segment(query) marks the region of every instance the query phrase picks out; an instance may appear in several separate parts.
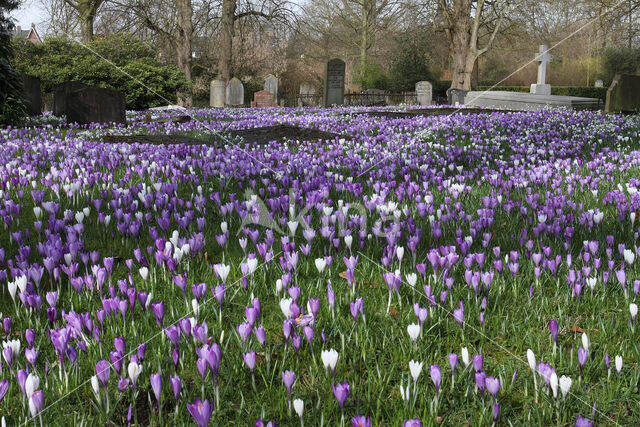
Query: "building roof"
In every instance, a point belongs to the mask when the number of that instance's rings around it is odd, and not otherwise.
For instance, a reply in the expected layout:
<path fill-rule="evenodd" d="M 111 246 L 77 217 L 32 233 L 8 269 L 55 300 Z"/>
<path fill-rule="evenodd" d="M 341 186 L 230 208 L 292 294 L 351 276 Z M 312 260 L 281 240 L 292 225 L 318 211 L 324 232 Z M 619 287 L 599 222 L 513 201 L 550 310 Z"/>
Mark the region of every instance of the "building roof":
<path fill-rule="evenodd" d="M 35 43 L 39 43 L 42 42 L 42 39 L 38 33 L 35 24 L 32 23 L 31 28 L 23 30 L 21 26 L 17 26 L 13 33 L 15 36 L 20 37 L 26 38 L 30 40 Z"/>

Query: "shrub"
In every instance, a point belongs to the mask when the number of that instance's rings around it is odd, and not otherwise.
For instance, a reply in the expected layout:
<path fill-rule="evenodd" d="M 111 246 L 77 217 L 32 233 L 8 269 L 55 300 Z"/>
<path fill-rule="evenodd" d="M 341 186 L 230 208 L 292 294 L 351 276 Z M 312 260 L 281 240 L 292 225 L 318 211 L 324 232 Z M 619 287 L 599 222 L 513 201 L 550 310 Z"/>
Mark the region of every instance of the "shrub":
<path fill-rule="evenodd" d="M 190 87 L 181 71 L 173 65 L 163 64 L 157 59 L 155 49 L 142 41 L 125 35 L 116 35 L 94 40 L 84 46 L 70 40 L 51 38 L 40 44 L 35 45 L 25 40 L 14 39 L 17 45 L 16 54 L 16 68 L 25 73 L 40 77 L 43 91 L 52 92 L 55 85 L 68 81 L 78 80 L 88 85 L 115 89 L 125 94 L 127 109 L 142 109 L 176 102 L 177 94 L 188 90 Z"/>
<path fill-rule="evenodd" d="M 19 2 L 12 0 L 0 0 L 0 77 L 0 115 L 0 125 L 17 124 L 26 114 L 25 106 L 22 100 L 22 82 L 18 75 L 10 64 L 13 54 L 11 39 L 10 35 L 13 28 L 13 24 L 8 17 L 8 13 L 18 7 Z"/>
<path fill-rule="evenodd" d="M 415 84 L 420 81 L 430 81 L 435 85 L 437 77 L 432 71 L 430 65 L 430 59 L 425 49 L 429 42 L 422 36 L 412 34 L 401 36 L 398 40 L 398 47 L 396 55 L 391 59 L 390 75 L 391 89 L 395 91 L 411 91 L 415 90 Z"/>
<path fill-rule="evenodd" d="M 361 86 L 362 91 L 363 90 L 375 88 L 376 89 L 388 89 L 389 78 L 385 74 L 381 66 L 375 62 L 369 61 L 363 66 L 354 67 L 354 75 L 355 73 L 354 81 Z"/>
<path fill-rule="evenodd" d="M 605 72 L 607 81 L 610 82 L 616 73 L 634 74 L 637 73 L 640 68 L 640 49 L 636 48 L 628 48 L 608 48 L 604 51 L 603 58 Z"/>

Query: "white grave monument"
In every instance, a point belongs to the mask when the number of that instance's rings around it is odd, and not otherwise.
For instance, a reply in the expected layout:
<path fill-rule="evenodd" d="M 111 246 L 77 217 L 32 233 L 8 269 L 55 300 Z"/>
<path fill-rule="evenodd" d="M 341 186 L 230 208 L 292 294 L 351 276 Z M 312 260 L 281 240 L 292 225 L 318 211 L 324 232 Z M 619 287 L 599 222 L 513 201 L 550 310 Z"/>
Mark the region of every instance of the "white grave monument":
<path fill-rule="evenodd" d="M 537 84 L 531 84 L 530 91 L 531 94 L 542 95 L 551 95 L 551 85 L 546 83 L 546 65 L 550 62 L 552 57 L 548 53 L 546 45 L 540 45 L 539 52 L 536 57 L 538 63 Z"/>

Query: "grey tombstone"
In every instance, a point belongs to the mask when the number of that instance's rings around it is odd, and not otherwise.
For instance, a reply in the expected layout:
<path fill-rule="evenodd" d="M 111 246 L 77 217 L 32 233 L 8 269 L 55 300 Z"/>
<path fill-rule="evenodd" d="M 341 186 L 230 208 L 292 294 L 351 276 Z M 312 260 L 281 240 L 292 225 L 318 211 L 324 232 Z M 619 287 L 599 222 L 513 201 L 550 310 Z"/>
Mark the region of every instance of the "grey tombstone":
<path fill-rule="evenodd" d="M 591 98 L 553 95 L 544 95 L 518 92 L 498 91 L 469 91 L 466 96 L 464 104 L 469 107 L 484 107 L 513 110 L 519 110 L 534 111 L 560 107 L 569 108 L 576 110 L 596 110 L 600 108 L 601 104 L 601 100 L 597 98 Z"/>
<path fill-rule="evenodd" d="M 333 105 L 344 105 L 344 94 L 345 72 L 346 67 L 344 61 L 336 58 L 327 62 L 326 67 L 326 75 L 324 85 L 324 104 L 326 108 Z"/>
<path fill-rule="evenodd" d="M 234 77 L 227 83 L 226 90 L 226 105 L 235 106 L 244 105 L 244 88 L 242 83 L 239 79 Z"/>
<path fill-rule="evenodd" d="M 66 98 L 70 92 L 87 87 L 88 86 L 79 81 L 70 81 L 59 84 L 54 87 L 54 106 L 53 111 L 54 115 L 60 117 L 66 114 Z"/>
<path fill-rule="evenodd" d="M 212 107 L 221 108 L 225 106 L 226 87 L 226 83 L 222 80 L 213 80 L 210 85 L 210 106 Z"/>
<path fill-rule="evenodd" d="M 265 90 L 273 94 L 274 98 L 274 102 L 278 102 L 278 78 L 272 75 L 268 75 L 265 80 L 264 89 Z"/>
<path fill-rule="evenodd" d="M 30 116 L 40 115 L 42 112 L 41 85 L 40 78 L 23 74 L 22 76 L 23 90 L 23 95 L 27 112 Z"/>
<path fill-rule="evenodd" d="M 432 105 L 432 84 L 427 81 L 421 81 L 416 83 L 415 88 L 417 99 L 418 104 L 422 106 Z"/>
<path fill-rule="evenodd" d="M 595 81 L 594 87 L 599 88 L 603 88 L 604 86 L 604 84 L 602 80 L 599 79 Z"/>
<path fill-rule="evenodd" d="M 539 52 L 535 58 L 538 63 L 537 84 L 531 84 L 530 91 L 531 94 L 544 95 L 551 95 L 551 85 L 546 84 L 546 65 L 550 62 L 552 57 L 548 53 L 546 45 L 539 45 Z"/>
<path fill-rule="evenodd" d="M 102 123 L 109 123 L 113 122 L 117 123 L 126 124 L 126 117 L 125 98 L 124 94 L 115 90 L 95 87 L 85 87 L 68 93 L 65 101 L 66 107 L 67 122 L 71 123 L 75 122 L 79 124 Z"/>
<path fill-rule="evenodd" d="M 469 92 L 461 89 L 452 88 L 448 88 L 446 94 L 447 92 L 447 99 L 449 105 L 463 105 L 465 101 L 465 97 L 467 94 Z"/>
<path fill-rule="evenodd" d="M 314 85 L 307 83 L 302 83 L 300 86 L 300 91 L 298 101 L 299 106 L 307 106 L 315 104 L 316 96 L 316 88 Z"/>
<path fill-rule="evenodd" d="M 605 112 L 636 112 L 640 111 L 640 76 L 624 74 L 616 74 L 607 92 L 606 97 Z"/>

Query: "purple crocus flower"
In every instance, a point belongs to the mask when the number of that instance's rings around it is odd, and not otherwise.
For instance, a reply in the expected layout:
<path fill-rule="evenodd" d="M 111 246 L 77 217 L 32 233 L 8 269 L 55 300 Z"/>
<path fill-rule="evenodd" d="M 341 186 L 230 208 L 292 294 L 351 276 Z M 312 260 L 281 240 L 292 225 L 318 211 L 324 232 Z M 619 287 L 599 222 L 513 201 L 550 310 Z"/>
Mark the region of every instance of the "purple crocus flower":
<path fill-rule="evenodd" d="M 556 320 L 552 319 L 549 322 L 549 329 L 553 339 L 555 345 L 556 341 L 557 343 L 558 328 L 558 324 Z"/>
<path fill-rule="evenodd" d="M 352 427 L 371 427 L 371 419 L 368 417 L 363 416 L 356 414 L 352 419 Z"/>
<path fill-rule="evenodd" d="M 500 388 L 500 383 L 499 379 L 490 376 L 486 378 L 485 383 L 487 391 L 492 395 L 495 400 L 498 392 Z"/>
<path fill-rule="evenodd" d="M 200 399 L 196 398 L 194 404 L 187 404 L 187 408 L 190 413 L 199 427 L 204 427 L 208 426 L 210 418 L 212 414 L 213 409 L 208 401 L 209 400 L 200 401 Z"/>
<path fill-rule="evenodd" d="M 481 354 L 477 354 L 472 356 L 472 363 L 475 371 L 478 372 L 482 370 L 483 366 L 483 357 Z"/>
<path fill-rule="evenodd" d="M 421 421 L 419 418 L 415 418 L 415 419 L 404 420 L 403 423 L 403 427 L 420 427 L 422 426 Z"/>
<path fill-rule="evenodd" d="M 170 377 L 170 382 L 174 397 L 177 402 L 178 400 L 182 386 L 180 378 L 176 375 L 177 376 Z"/>
<path fill-rule="evenodd" d="M 8 390 L 9 386 L 9 382 L 7 379 L 3 379 L 1 380 L 0 381 L 0 403 L 1 403 L 5 396 Z"/>
<path fill-rule="evenodd" d="M 110 374 L 111 365 L 105 359 L 101 359 L 96 365 L 96 375 L 99 380 L 102 384 L 105 389 L 107 388 L 107 385 Z"/>
<path fill-rule="evenodd" d="M 460 307 L 456 308 L 453 312 L 453 316 L 455 320 L 459 323 L 459 325 L 463 330 L 464 324 L 464 306 L 461 300 L 460 305 Z"/>
<path fill-rule="evenodd" d="M 582 371 L 587 359 L 588 355 L 588 351 L 583 348 L 584 347 L 579 347 L 578 350 L 578 359 L 580 367 L 580 375 L 582 375 Z"/>
<path fill-rule="evenodd" d="M 251 351 L 243 354 L 243 359 L 245 363 L 250 370 L 252 374 L 256 365 L 256 355 L 255 351 Z"/>
<path fill-rule="evenodd" d="M 157 402 L 159 406 L 160 405 L 160 401 L 162 388 L 162 383 L 161 376 L 159 373 L 155 373 L 150 375 L 150 383 L 155 397 Z"/>
<path fill-rule="evenodd" d="M 439 366 L 437 365 L 430 365 L 430 375 L 436 389 L 436 398 L 438 398 L 439 394 L 439 390 L 441 382 L 441 370 Z"/>
<path fill-rule="evenodd" d="M 576 427 L 593 427 L 593 423 L 588 419 L 581 416 L 583 415 L 578 415 L 578 417 L 576 421 Z"/>
<path fill-rule="evenodd" d="M 348 383 L 344 382 L 345 383 L 334 385 L 332 383 L 332 389 L 335 397 L 340 405 L 342 413 L 342 416 L 344 416 L 344 405 L 349 395 L 350 391 L 350 387 Z"/>

